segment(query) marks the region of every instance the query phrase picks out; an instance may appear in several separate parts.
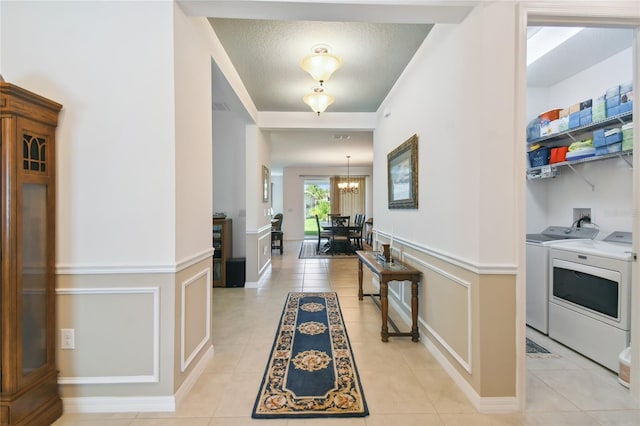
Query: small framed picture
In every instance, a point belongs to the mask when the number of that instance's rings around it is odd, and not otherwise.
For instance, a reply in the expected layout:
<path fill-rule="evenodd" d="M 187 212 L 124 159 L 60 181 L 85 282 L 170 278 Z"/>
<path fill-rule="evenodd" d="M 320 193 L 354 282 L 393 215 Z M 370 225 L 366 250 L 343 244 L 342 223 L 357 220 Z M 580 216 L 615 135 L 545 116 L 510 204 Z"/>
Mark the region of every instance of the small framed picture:
<path fill-rule="evenodd" d="M 418 209 L 418 137 L 414 134 L 410 138 L 388 154 L 388 209 Z"/>
<path fill-rule="evenodd" d="M 263 164 L 262 169 L 262 176 L 263 198 L 263 202 L 268 202 L 269 200 L 270 174 L 269 169 L 265 166 Z"/>

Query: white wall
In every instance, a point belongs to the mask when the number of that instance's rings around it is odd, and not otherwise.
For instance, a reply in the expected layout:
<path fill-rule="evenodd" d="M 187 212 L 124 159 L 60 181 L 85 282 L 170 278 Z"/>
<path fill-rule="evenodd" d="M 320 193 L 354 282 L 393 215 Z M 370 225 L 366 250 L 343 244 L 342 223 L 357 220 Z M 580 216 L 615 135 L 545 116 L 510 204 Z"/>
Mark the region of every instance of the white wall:
<path fill-rule="evenodd" d="M 269 210 L 271 205 L 269 200 L 268 202 L 263 201 L 263 165 L 271 170 L 269 138 L 267 134 L 254 125 L 246 125 L 246 153 L 245 158 L 246 176 L 248 184 L 246 194 L 247 216 L 247 229 L 253 232 L 265 226 L 269 226 L 271 218 Z"/>
<path fill-rule="evenodd" d="M 171 267 L 175 262 L 175 155 L 174 98 L 172 4 L 165 2 L 149 3 L 127 2 L 2 2 L 1 44 L 2 74 L 6 80 L 61 103 L 63 108 L 57 134 L 57 267 L 80 269 L 104 268 Z"/>
<path fill-rule="evenodd" d="M 284 221 L 283 228 L 285 232 L 285 240 L 300 240 L 304 239 L 304 184 L 305 176 L 343 176 L 347 174 L 347 166 L 343 167 L 309 168 L 285 168 L 283 172 L 283 207 Z M 373 212 L 372 208 L 373 204 L 374 192 L 376 197 L 382 196 L 380 189 L 374 189 L 372 178 L 373 170 L 367 167 L 350 167 L 350 173 L 355 176 L 367 176 L 366 185 L 366 202 L 365 213 L 367 217 L 371 217 Z"/>
<path fill-rule="evenodd" d="M 246 165 L 245 161 L 246 147 L 246 124 L 236 113 L 224 111 L 213 111 L 213 212 L 225 212 L 233 222 L 232 239 L 232 246 L 233 257 L 245 257 L 246 212 Z"/>
<path fill-rule="evenodd" d="M 59 349 L 61 390 L 66 410 L 73 411 L 84 397 L 92 396 L 92 409 L 111 411 L 124 410 L 115 396 L 126 398 L 129 409 L 162 411 L 174 409 L 174 392 L 211 345 L 207 298 L 197 297 L 197 302 L 181 299 L 181 290 L 210 289 L 211 223 L 211 185 L 210 48 L 206 20 L 187 19 L 174 2 L 130 2 L 1 2 L 0 55 L 5 79 L 63 104 L 57 135 L 57 245 L 56 296 L 58 325 L 77 329 L 76 350 L 62 354 Z M 192 366 L 179 367 L 182 329 L 189 327 L 186 347 Z M 125 306 L 121 320 L 113 322 L 114 306 Z M 123 318 L 139 322 L 138 327 L 122 328 Z M 134 341 L 135 364 L 123 363 L 129 356 Z M 113 363 L 96 362 L 96 352 Z M 193 345 L 194 330 L 201 345 Z M 97 333 L 101 339 L 83 338 Z M 34 25 L 38 31 L 24 31 Z"/>
<path fill-rule="evenodd" d="M 194 24 L 193 19 L 186 18 L 175 4 L 175 25 L 174 29 L 175 45 L 175 98 L 176 130 L 175 139 L 176 217 L 176 256 L 178 263 L 200 253 L 208 253 L 211 249 L 211 237 L 210 233 L 212 204 L 212 170 L 210 158 L 212 157 L 211 100 L 211 61 L 206 44 L 208 33 L 202 31 L 202 27 Z"/>
<path fill-rule="evenodd" d="M 548 225 L 558 225 L 569 226 L 573 221 L 573 208 L 591 208 L 593 222 L 600 226 L 599 240 L 615 230 L 631 231 L 632 223 L 632 198 L 633 188 L 632 169 L 623 159 L 612 159 L 574 166 L 595 186 L 594 190 L 579 176 L 566 167 L 559 169 L 559 175 L 554 179 L 529 181 L 527 185 L 528 198 L 527 209 L 527 233 L 539 232 Z M 547 89 L 530 89 L 532 101 L 529 102 L 530 111 L 534 116 L 552 108 L 564 108 L 581 101 L 603 95 L 607 88 L 632 80 L 632 52 L 629 48 L 588 69 L 581 72 Z M 546 92 L 542 97 L 541 90 Z"/>
<path fill-rule="evenodd" d="M 514 162 L 515 136 L 513 110 L 505 105 L 512 105 L 514 97 L 514 57 L 507 52 L 514 52 L 512 4 L 481 4 L 461 25 L 436 25 L 379 110 L 389 109 L 391 114 L 387 119 L 380 115 L 374 138 L 374 183 L 378 189 L 374 201 L 375 227 L 388 233 L 471 264 L 515 265 L 515 195 Z M 419 208 L 415 210 L 388 210 L 386 192 L 387 154 L 414 133 L 419 136 Z"/>

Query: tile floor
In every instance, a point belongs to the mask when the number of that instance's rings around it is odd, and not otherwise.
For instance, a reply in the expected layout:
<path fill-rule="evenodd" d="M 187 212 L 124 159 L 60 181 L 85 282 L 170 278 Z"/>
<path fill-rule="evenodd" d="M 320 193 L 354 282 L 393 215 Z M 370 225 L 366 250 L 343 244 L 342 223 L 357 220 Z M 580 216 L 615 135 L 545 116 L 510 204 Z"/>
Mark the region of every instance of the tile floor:
<path fill-rule="evenodd" d="M 526 331 L 530 338 L 550 350 L 553 355 L 541 358 L 527 357 L 527 406 L 523 412 L 507 414 L 479 414 L 425 347 L 406 338 L 390 338 L 390 343 L 382 343 L 379 338 L 379 310 L 371 300 L 357 301 L 357 261 L 349 259 L 319 260 L 301 260 L 297 258 L 301 242 L 286 242 L 284 256 L 274 253 L 271 270 L 257 289 L 215 288 L 213 299 L 213 335 L 215 356 L 187 397 L 179 404 L 176 413 L 64 414 L 55 426 L 70 425 L 161 425 L 198 426 L 262 424 L 273 426 L 298 425 L 366 425 L 371 426 L 430 425 L 577 425 L 640 425 L 640 408 L 631 399 L 627 389 L 619 385 L 615 375 L 533 330 Z M 291 291 L 337 291 L 370 412 L 369 417 L 346 419 L 252 420 L 250 416 L 287 293 Z"/>

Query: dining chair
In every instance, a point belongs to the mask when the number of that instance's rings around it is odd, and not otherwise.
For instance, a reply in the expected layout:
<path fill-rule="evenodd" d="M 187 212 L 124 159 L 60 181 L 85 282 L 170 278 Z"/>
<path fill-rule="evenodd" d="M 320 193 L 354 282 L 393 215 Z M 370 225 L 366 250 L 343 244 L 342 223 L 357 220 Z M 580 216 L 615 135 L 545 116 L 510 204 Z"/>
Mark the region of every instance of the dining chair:
<path fill-rule="evenodd" d="M 357 214 L 355 220 L 354 224 L 356 228 L 349 231 L 349 237 L 351 241 L 352 239 L 354 246 L 360 249 L 364 248 L 363 247 L 363 239 L 365 218 L 365 214 Z"/>
<path fill-rule="evenodd" d="M 370 217 L 364 222 L 365 226 L 365 235 L 366 233 L 365 239 L 365 243 L 371 245 L 373 244 L 373 219 L 374 218 Z"/>
<path fill-rule="evenodd" d="M 283 215 L 282 213 L 277 213 L 273 218 L 273 222 L 271 232 L 271 249 L 279 249 L 281 255 L 283 253 L 283 233 L 282 229 Z"/>
<path fill-rule="evenodd" d="M 333 256 L 336 253 L 342 253 L 351 251 L 351 248 L 349 232 L 349 224 L 350 216 L 338 216 L 331 218 L 331 230 L 330 251 Z"/>
<path fill-rule="evenodd" d="M 323 229 L 320 224 L 320 221 L 318 216 L 316 213 L 315 218 L 318 230 L 318 239 L 317 248 L 316 252 L 319 253 L 320 252 L 321 242 L 322 239 L 326 239 L 328 243 L 330 243 L 331 237 L 331 232 Z"/>

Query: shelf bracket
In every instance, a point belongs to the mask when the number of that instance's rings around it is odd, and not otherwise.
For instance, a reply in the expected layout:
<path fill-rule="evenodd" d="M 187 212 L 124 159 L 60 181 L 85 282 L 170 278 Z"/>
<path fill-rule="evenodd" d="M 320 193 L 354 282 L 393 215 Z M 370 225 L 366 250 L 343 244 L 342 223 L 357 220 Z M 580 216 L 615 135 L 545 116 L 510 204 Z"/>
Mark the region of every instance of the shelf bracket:
<path fill-rule="evenodd" d="M 628 154 L 624 155 L 619 155 L 619 157 L 623 159 L 629 166 L 632 170 L 633 168 L 633 164 L 629 159 L 630 155 Z"/>
<path fill-rule="evenodd" d="M 581 178 L 591 187 L 592 191 L 596 190 L 595 189 L 595 185 L 588 180 L 569 163 L 565 164 L 575 173 Z"/>

